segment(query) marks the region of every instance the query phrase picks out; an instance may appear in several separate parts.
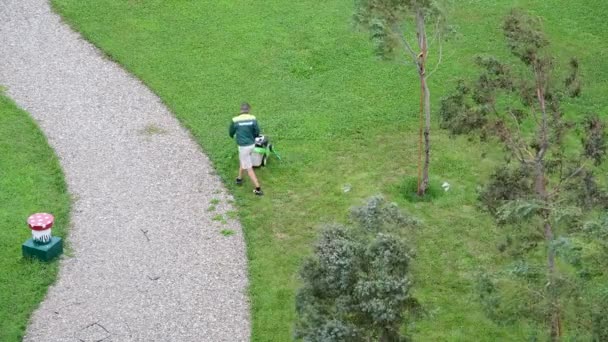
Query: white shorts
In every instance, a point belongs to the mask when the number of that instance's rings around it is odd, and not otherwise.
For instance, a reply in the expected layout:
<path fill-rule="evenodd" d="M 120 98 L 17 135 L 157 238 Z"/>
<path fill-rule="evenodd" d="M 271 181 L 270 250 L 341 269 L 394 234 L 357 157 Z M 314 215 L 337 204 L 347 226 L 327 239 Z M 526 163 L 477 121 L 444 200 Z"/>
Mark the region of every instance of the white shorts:
<path fill-rule="evenodd" d="M 238 146 L 239 154 L 240 167 L 245 170 L 252 168 L 252 160 L 251 155 L 254 150 L 255 146 L 253 143 L 252 145 L 244 146 Z"/>

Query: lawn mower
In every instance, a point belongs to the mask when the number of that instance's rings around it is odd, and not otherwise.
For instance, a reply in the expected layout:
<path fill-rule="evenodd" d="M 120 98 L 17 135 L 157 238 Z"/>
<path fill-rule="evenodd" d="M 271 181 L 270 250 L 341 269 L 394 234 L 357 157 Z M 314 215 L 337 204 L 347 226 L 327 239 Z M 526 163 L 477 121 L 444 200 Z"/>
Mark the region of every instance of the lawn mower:
<path fill-rule="evenodd" d="M 274 154 L 278 160 L 282 160 L 278 153 L 274 150 L 273 146 L 269 141 L 267 137 L 263 135 L 260 136 L 255 138 L 255 145 L 254 150 L 251 156 L 253 168 L 254 167 L 266 166 L 270 154 Z"/>

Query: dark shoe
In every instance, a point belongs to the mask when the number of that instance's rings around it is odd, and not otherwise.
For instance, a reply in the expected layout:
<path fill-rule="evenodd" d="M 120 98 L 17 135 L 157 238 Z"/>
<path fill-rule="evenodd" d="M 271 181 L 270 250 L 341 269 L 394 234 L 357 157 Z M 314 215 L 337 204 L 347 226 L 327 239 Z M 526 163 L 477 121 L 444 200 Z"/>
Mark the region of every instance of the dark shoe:
<path fill-rule="evenodd" d="M 262 196 L 263 195 L 263 191 L 259 188 L 257 188 L 253 190 L 253 193 L 258 196 Z"/>
<path fill-rule="evenodd" d="M 241 185 L 243 184 L 243 180 L 240 178 L 236 178 L 236 182 L 235 180 L 236 185 Z"/>

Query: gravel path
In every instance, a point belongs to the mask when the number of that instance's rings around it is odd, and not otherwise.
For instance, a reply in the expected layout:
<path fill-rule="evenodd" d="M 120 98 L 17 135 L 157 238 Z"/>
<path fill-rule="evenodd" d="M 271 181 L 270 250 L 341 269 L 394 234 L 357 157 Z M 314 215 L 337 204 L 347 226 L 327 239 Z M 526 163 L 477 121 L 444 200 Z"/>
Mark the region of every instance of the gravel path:
<path fill-rule="evenodd" d="M 37 120 L 59 157 L 66 174 L 68 186 L 75 199 L 69 241 L 72 256 L 63 258 L 59 278 L 31 320 L 24 341 L 244 341 L 249 339 L 249 311 L 246 293 L 247 282 L 245 248 L 239 223 L 228 218 L 226 223 L 215 221 L 211 217 L 231 211 L 230 199 L 204 154 L 154 94 L 62 23 L 44 0 L 0 0 L 0 83 L 8 88 L 7 93 Z M 234 230 L 236 234 L 225 238 L 220 232 L 223 228 Z M 207 209 L 219 199 L 215 212 Z"/>

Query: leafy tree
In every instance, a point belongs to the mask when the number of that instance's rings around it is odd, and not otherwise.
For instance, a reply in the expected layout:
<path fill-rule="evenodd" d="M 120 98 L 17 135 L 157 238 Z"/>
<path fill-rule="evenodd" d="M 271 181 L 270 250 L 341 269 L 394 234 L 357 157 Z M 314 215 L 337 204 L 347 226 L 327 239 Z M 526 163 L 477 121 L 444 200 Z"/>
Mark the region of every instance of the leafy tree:
<path fill-rule="evenodd" d="M 581 287 L 576 286 L 589 277 L 601 276 L 602 272 L 590 273 L 583 257 L 584 239 L 581 229 L 583 220 L 595 207 L 604 206 L 606 195 L 594 178 L 593 167 L 602 164 L 606 151 L 604 123 L 595 115 L 584 119 L 582 145 L 570 144 L 566 138 L 577 125 L 565 119 L 559 102 L 567 96 L 576 97 L 581 93 L 577 60 L 570 60 L 571 71 L 561 86 L 553 79 L 554 59 L 548 52 L 549 42 L 541 29 L 540 20 L 514 9 L 505 19 L 503 29 L 510 52 L 522 62 L 523 67 L 514 69 L 492 57 L 477 58 L 476 63 L 484 70 L 472 86 L 460 82 L 455 93 L 443 99 L 440 114 L 443 126 L 453 134 L 478 132 L 482 138 L 496 137 L 505 147 L 507 157 L 480 194 L 480 199 L 501 224 L 518 227 L 520 241 L 509 240 L 500 248 L 505 251 L 508 246 L 518 246 L 518 251 L 513 254 L 518 260 L 508 272 L 511 276 L 524 282 L 527 293 L 525 310 L 535 306 L 529 316 L 541 314 L 549 324 L 550 340 L 557 341 L 562 336 L 564 307 Z M 496 297 L 495 284 L 482 276 L 479 287 L 483 299 L 495 315 L 498 311 L 522 312 L 524 305 L 509 308 Z M 536 263 L 540 248 L 544 255 L 544 266 Z M 523 297 L 523 290 L 513 292 L 513 297 Z"/>
<path fill-rule="evenodd" d="M 412 284 L 409 275 L 409 266 L 413 256 L 409 247 L 399 236 L 399 230 L 417 225 L 416 221 L 402 214 L 394 204 L 388 204 L 380 197 L 373 197 L 365 206 L 352 210 L 352 226 L 336 225 L 328 225 L 323 229 L 321 236 L 314 249 L 315 254 L 304 262 L 300 272 L 304 285 L 299 290 L 296 297 L 296 309 L 298 316 L 296 327 L 296 337 L 308 341 L 374 341 L 390 342 L 405 341 L 406 337 L 401 332 L 401 327 L 408 317 L 418 306 L 416 301 L 410 294 Z"/>
<path fill-rule="evenodd" d="M 356 8 L 355 21 L 370 31 L 371 38 L 375 45 L 377 53 L 385 57 L 400 56 L 404 54 L 395 52 L 402 51 L 410 58 L 417 69 L 420 83 L 420 126 L 419 131 L 420 137 L 418 175 L 418 195 L 424 195 L 429 184 L 431 110 L 430 103 L 430 91 L 427 80 L 433 72 L 427 73 L 427 65 L 429 53 L 429 45 L 427 25 L 429 20 L 435 20 L 434 30 L 439 43 L 443 29 L 443 16 L 435 0 L 356 0 Z M 415 32 L 417 47 L 418 52 L 407 37 Z M 424 135 L 424 163 L 422 167 L 422 139 Z M 413 23 L 413 29 L 405 29 L 405 23 Z M 442 48 L 439 44 L 439 59 L 437 66 L 441 62 Z M 423 127 L 423 112 L 424 114 L 424 130 Z"/>

